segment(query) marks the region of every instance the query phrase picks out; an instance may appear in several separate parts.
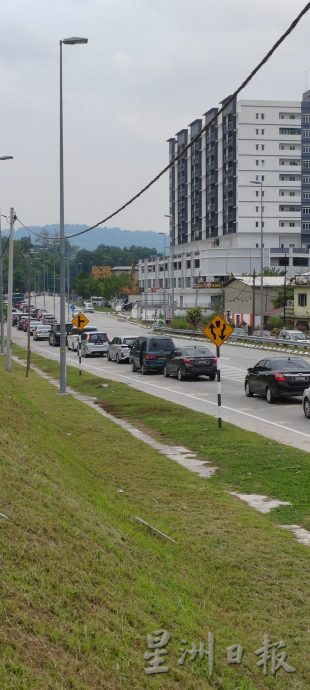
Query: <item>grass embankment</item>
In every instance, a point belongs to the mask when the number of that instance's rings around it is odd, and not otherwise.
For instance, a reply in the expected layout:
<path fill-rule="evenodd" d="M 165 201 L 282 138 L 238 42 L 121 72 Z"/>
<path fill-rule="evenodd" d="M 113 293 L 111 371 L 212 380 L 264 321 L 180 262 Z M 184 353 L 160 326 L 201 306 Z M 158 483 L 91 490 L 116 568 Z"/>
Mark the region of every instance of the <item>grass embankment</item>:
<path fill-rule="evenodd" d="M 265 632 L 273 642 L 286 641 L 289 661 L 298 672 L 289 675 L 280 669 L 276 677 L 277 690 L 306 690 L 309 686 L 309 551 L 296 543 L 290 535 L 277 529 L 270 521 L 224 493 L 216 480 L 203 480 L 170 461 L 69 396 L 61 398 L 55 389 L 32 372 L 28 380 L 23 369 L 14 363 L 12 374 L 5 373 L 2 359 L 0 399 L 2 430 L 0 451 L 2 475 L 0 510 L 10 518 L 0 521 L 2 565 L 0 688 L 24 690 L 100 689 L 119 690 L 154 688 L 202 690 L 259 690 L 275 687 L 275 679 L 256 666 L 254 651 L 260 649 Z M 166 659 L 171 672 L 148 677 L 145 672 L 146 633 L 166 627 L 171 636 Z M 212 680 L 208 678 L 208 659 L 198 659 L 179 667 L 181 640 L 207 644 L 209 630 L 215 635 L 215 666 Z M 154 536 L 133 520 L 136 514 L 176 539 L 177 545 Z M 241 666 L 227 666 L 225 648 L 239 642 L 245 650 Z M 106 389 L 99 389 L 97 380 L 88 381 L 84 375 L 81 385 L 125 395 L 125 387 L 112 384 Z M 203 431 L 205 448 L 214 435 L 213 420 L 208 419 Z M 154 421 L 162 417 L 162 407 L 154 409 Z M 148 426 L 152 413 L 146 409 L 145 422 Z M 141 410 L 147 396 L 140 397 Z M 68 373 L 74 383 L 75 371 Z"/>

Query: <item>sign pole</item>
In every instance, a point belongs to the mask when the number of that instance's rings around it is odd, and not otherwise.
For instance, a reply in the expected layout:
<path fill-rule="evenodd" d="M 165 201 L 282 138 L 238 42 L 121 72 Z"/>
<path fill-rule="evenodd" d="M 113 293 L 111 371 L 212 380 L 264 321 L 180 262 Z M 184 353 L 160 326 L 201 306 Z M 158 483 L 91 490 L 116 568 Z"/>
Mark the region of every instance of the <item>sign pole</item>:
<path fill-rule="evenodd" d="M 220 365 L 220 347 L 216 345 L 217 366 L 217 386 L 218 408 L 218 429 L 222 428 L 221 406 L 221 386 Z"/>
<path fill-rule="evenodd" d="M 218 409 L 218 428 L 221 429 L 222 427 L 221 404 L 222 402 L 221 387 L 220 362 L 220 347 L 230 336 L 234 329 L 221 315 L 217 314 L 205 327 L 202 332 L 216 347 L 217 377 L 217 387 Z"/>
<path fill-rule="evenodd" d="M 81 363 L 81 333 L 79 333 L 78 347 L 79 365 L 79 374 L 81 377 L 82 372 Z"/>

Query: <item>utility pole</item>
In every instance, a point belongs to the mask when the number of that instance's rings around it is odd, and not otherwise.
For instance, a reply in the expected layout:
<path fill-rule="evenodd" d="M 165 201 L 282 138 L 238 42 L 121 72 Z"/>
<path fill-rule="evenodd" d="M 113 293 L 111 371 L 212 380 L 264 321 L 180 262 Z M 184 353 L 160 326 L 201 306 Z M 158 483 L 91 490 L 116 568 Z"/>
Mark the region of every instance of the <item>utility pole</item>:
<path fill-rule="evenodd" d="M 252 297 L 252 305 L 253 323 L 253 332 L 255 329 L 255 315 L 256 303 L 255 305 L 256 296 L 255 292 L 256 288 L 255 282 L 256 276 L 255 267 L 253 270 L 253 278 Z"/>
<path fill-rule="evenodd" d="M 0 331 L 1 329 L 0 336 L 0 355 L 4 355 L 5 351 L 4 342 L 4 320 L 3 297 L 3 267 L 2 246 L 1 223 L 1 212 L 0 214 Z"/>
<path fill-rule="evenodd" d="M 31 239 L 29 234 L 28 260 L 28 320 L 27 343 L 27 351 L 26 374 L 26 378 L 28 377 L 30 368 L 31 351 L 30 348 L 30 318 L 31 296 Z"/>
<path fill-rule="evenodd" d="M 287 268 L 287 256 L 285 253 L 285 263 L 284 282 L 284 299 L 283 318 L 283 327 L 285 330 L 286 326 L 286 286 Z"/>
<path fill-rule="evenodd" d="M 6 363 L 6 370 L 10 372 L 12 367 L 11 362 L 11 352 L 12 330 L 12 313 L 13 291 L 13 260 L 14 238 L 14 223 L 16 219 L 16 215 L 14 213 L 14 208 L 10 208 L 10 223 L 9 246 L 9 254 L 8 277 L 8 294 L 7 317 L 7 340 Z"/>

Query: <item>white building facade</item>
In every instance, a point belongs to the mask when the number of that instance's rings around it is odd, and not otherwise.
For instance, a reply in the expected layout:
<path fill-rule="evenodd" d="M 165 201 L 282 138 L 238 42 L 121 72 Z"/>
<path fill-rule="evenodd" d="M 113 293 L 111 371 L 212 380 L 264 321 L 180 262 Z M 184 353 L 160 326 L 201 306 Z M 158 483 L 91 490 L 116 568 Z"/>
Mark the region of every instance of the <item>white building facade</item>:
<path fill-rule="evenodd" d="M 310 105 L 310 92 L 305 93 L 302 101 L 273 101 L 235 100 L 225 106 L 222 114 L 218 115 L 218 109 L 214 108 L 205 113 L 204 118 L 196 120 L 168 141 L 170 162 L 181 153 L 180 158 L 173 164 L 169 172 L 170 234 L 170 257 L 139 263 L 139 286 L 144 290 L 183 290 L 183 303 L 197 281 L 225 280 L 230 274 L 261 272 L 261 245 L 263 244 L 263 268 L 286 268 L 290 275 L 303 272 L 309 267 L 309 244 L 302 240 L 302 228 L 309 228 L 302 221 L 301 211 L 302 169 L 309 164 L 305 139 L 308 135 L 301 127 L 310 128 L 310 116 L 305 112 L 301 121 L 302 110 Z M 303 214 L 308 213 L 307 202 L 310 192 L 303 190 Z M 184 150 L 191 141 L 193 146 Z"/>

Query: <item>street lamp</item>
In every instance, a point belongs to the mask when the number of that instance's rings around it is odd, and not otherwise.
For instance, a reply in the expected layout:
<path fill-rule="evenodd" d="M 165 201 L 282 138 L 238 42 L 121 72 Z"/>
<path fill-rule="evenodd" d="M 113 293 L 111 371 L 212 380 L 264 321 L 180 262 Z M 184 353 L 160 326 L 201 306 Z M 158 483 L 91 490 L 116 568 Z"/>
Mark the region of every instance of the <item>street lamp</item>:
<path fill-rule="evenodd" d="M 164 240 L 164 268 L 163 289 L 163 303 L 164 321 L 166 325 L 166 315 L 167 317 L 166 310 L 166 233 L 162 232 L 158 233 L 163 236 Z"/>
<path fill-rule="evenodd" d="M 172 238 L 172 215 L 170 214 L 164 214 L 164 218 L 169 218 L 170 222 L 170 255 L 169 260 L 170 258 L 169 264 L 170 262 L 170 278 L 171 298 L 171 319 L 175 318 L 174 317 L 174 238 Z"/>
<path fill-rule="evenodd" d="M 1 340 L 0 349 L 0 355 L 4 355 L 5 351 L 4 342 L 4 318 L 3 297 L 3 264 L 2 247 L 1 224 L 1 218 L 5 218 L 8 219 L 6 215 L 0 213 L 0 342 Z"/>
<path fill-rule="evenodd" d="M 0 338 L 1 343 L 0 348 L 0 354 L 3 355 L 4 353 L 4 321 L 3 298 L 3 272 L 2 249 L 1 225 L 1 217 L 8 218 L 5 216 L 0 214 L 0 321 L 1 325 L 0 327 L 1 331 Z M 0 156 L 0 160 L 9 160 L 13 159 L 13 156 Z"/>
<path fill-rule="evenodd" d="M 60 240 L 60 394 L 66 394 L 66 341 L 65 318 L 65 245 L 64 222 L 64 177 L 63 154 L 63 96 L 62 73 L 62 44 L 68 45 L 87 44 L 89 39 L 81 37 L 70 37 L 60 40 L 60 232 L 59 236 Z"/>
<path fill-rule="evenodd" d="M 263 246 L 264 248 L 263 241 L 263 185 L 262 181 L 254 180 L 256 181 L 250 181 L 250 183 L 260 186 L 260 232 L 261 244 L 260 259 L 261 269 L 260 304 L 260 313 L 261 337 L 263 337 L 264 317 L 264 291 L 263 268 Z M 253 314 L 254 323 L 253 324 L 255 328 L 255 314 Z"/>

